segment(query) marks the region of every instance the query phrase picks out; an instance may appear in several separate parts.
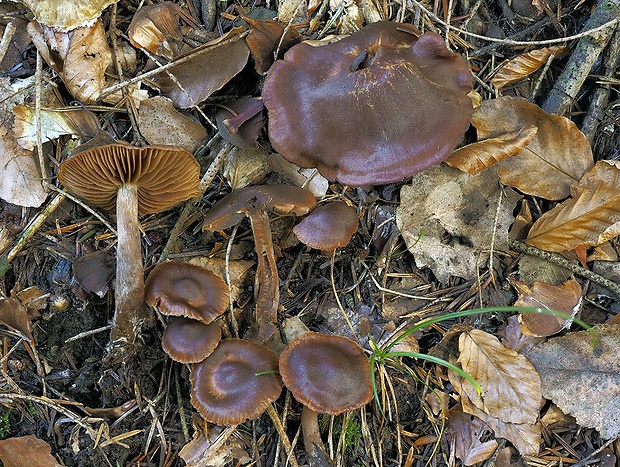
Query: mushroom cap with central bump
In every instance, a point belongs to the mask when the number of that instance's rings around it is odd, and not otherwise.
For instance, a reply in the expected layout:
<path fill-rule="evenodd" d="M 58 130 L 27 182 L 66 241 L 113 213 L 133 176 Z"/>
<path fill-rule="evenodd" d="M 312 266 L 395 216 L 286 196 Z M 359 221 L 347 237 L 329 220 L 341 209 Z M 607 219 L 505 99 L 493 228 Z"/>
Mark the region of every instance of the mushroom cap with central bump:
<path fill-rule="evenodd" d="M 459 142 L 468 127 L 472 112 L 472 104 L 467 94 L 472 90 L 472 79 L 466 62 L 460 55 L 449 52 L 441 36 L 430 32 L 420 35 L 413 25 L 382 21 L 367 26 L 350 36 L 337 42 L 318 47 L 303 43 L 294 46 L 270 68 L 261 94 L 268 113 L 268 127 L 270 143 L 284 158 L 302 167 L 316 167 L 323 176 L 345 185 L 358 186 L 398 182 L 446 158 Z"/>
<path fill-rule="evenodd" d="M 200 195 L 200 166 L 192 154 L 186 150 L 175 146 L 152 146 L 136 147 L 121 142 L 103 146 L 99 146 L 74 154 L 60 165 L 59 179 L 69 192 L 105 210 L 114 210 L 119 186 L 134 184 L 138 187 L 138 211 L 140 216 L 160 212 L 190 198 Z"/>
<path fill-rule="evenodd" d="M 200 363 L 193 365 L 190 378 L 192 386 L 191 402 L 205 420 L 221 425 L 238 424 L 248 419 L 255 419 L 264 412 L 270 403 L 277 399 L 281 393 L 282 385 L 281 377 L 277 374 L 278 358 L 275 352 L 261 345 L 241 339 L 226 339 L 221 342 L 212 354 Z"/>
<path fill-rule="evenodd" d="M 188 263 L 169 261 L 160 264 L 153 269 L 145 284 L 145 300 L 148 305 L 155 307 L 164 315 L 188 317 L 209 324 L 224 312 L 229 304 L 228 288 L 223 279 L 216 274 L 202 267 Z"/>
<path fill-rule="evenodd" d="M 309 332 L 290 342 L 281 354 L 279 360 L 280 373 L 285 386 L 290 390 L 296 400 L 318 413 L 324 413 L 335 415 L 363 406 L 371 400 L 373 395 L 370 364 L 361 347 L 350 339 L 340 336 L 329 336 L 314 332 Z"/>

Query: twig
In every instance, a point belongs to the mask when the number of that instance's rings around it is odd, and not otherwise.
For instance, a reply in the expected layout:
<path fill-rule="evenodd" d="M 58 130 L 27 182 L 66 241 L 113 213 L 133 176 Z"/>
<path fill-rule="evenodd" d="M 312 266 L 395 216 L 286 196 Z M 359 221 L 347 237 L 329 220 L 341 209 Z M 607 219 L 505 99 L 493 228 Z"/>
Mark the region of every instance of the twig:
<path fill-rule="evenodd" d="M 41 105 L 42 83 L 42 64 L 43 60 L 38 50 L 37 49 L 36 58 L 35 85 L 35 122 L 36 144 L 36 150 L 40 167 L 41 175 L 41 181 L 43 189 L 47 192 L 49 192 L 49 186 L 50 186 L 48 178 L 47 165 L 45 160 L 45 156 L 43 152 L 41 118 Z"/>
<path fill-rule="evenodd" d="M 554 264 L 564 267 L 579 276 L 585 278 L 606 288 L 620 298 L 620 284 L 607 279 L 596 273 L 584 268 L 576 261 L 571 261 L 557 253 L 545 251 L 517 240 L 509 239 L 509 246 L 517 252 L 535 256 L 546 260 Z"/>
<path fill-rule="evenodd" d="M 553 88 L 550 92 L 542 107 L 546 113 L 563 115 L 574 102 L 584 82 L 598 57 L 609 41 L 620 17 L 620 0 L 599 0 L 594 12 L 585 25 L 585 30 L 591 33 L 581 38 L 564 69 L 561 75 L 557 79 Z"/>
<path fill-rule="evenodd" d="M 287 455 L 287 459 L 292 467 L 298 467 L 298 464 L 294 454 L 292 446 L 285 431 L 284 427 L 279 417 L 277 412 L 271 403 L 266 410 L 267 413 L 271 419 L 275 428 L 278 433 L 283 446 Z"/>
<path fill-rule="evenodd" d="M 15 20 L 10 20 L 6 26 L 0 41 L 0 63 L 2 62 L 5 56 L 15 32 L 16 31 Z"/>
<path fill-rule="evenodd" d="M 103 332 L 110 330 L 112 328 L 111 324 L 106 326 L 95 329 L 79 333 L 65 340 L 65 344 L 87 337 Z"/>

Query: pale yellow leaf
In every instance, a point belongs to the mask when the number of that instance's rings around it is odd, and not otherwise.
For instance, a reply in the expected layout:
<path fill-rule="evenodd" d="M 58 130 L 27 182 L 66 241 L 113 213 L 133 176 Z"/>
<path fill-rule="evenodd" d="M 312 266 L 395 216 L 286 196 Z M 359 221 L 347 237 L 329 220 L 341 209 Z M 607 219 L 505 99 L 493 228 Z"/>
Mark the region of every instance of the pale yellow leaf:
<path fill-rule="evenodd" d="M 41 140 L 43 142 L 52 141 L 60 136 L 70 134 L 77 135 L 78 133 L 71 119 L 71 113 L 76 112 L 87 112 L 81 109 L 67 112 L 52 110 L 41 110 L 40 114 Z M 19 145 L 23 148 L 32 151 L 37 145 L 36 132 L 35 109 L 31 106 L 21 105 L 13 108 L 13 112 L 15 119 L 13 127 L 13 132 Z"/>
<path fill-rule="evenodd" d="M 512 59 L 502 64 L 492 80 L 492 84 L 499 88 L 515 82 L 519 81 L 533 73 L 543 66 L 551 55 L 559 55 L 567 48 L 563 46 L 556 46 L 546 48 L 538 49 L 519 55 Z"/>
<path fill-rule="evenodd" d="M 514 132 L 506 133 L 494 138 L 490 138 L 464 146 L 454 151 L 444 162 L 451 166 L 473 175 L 506 158 L 520 153 L 524 147 L 528 145 L 536 135 L 538 129 L 534 126 L 529 126 Z"/>
<path fill-rule="evenodd" d="M 603 439 L 613 439 L 620 435 L 620 349 L 620 325 L 603 325 L 595 329 L 595 334 L 586 331 L 576 332 L 552 339 L 533 348 L 527 355 L 541 375 L 543 396 L 553 401 L 562 411 L 575 417 L 580 426 L 597 429 Z"/>
<path fill-rule="evenodd" d="M 563 117 L 547 114 L 540 107 L 522 98 L 503 97 L 484 101 L 475 109 L 471 124 L 477 129 L 479 143 L 491 138 L 507 138 L 511 142 L 511 137 L 520 133 L 525 133 L 528 128 L 536 127 L 537 131 L 531 141 L 519 153 L 498 162 L 498 172 L 502 183 L 516 188 L 525 193 L 553 200 L 560 200 L 569 196 L 571 185 L 575 184 L 594 163 L 589 141 L 578 129 L 574 123 Z M 487 157 L 484 162 L 491 163 L 491 159 Z"/>
<path fill-rule="evenodd" d="M 528 234 L 527 243 L 542 249 L 556 252 L 571 251 L 578 247 L 584 247 L 595 246 L 612 239 L 620 234 L 620 168 L 616 165 L 606 161 L 599 161 L 589 172 L 585 174 L 578 184 L 572 191 L 572 197 L 542 215 L 533 225 Z"/>

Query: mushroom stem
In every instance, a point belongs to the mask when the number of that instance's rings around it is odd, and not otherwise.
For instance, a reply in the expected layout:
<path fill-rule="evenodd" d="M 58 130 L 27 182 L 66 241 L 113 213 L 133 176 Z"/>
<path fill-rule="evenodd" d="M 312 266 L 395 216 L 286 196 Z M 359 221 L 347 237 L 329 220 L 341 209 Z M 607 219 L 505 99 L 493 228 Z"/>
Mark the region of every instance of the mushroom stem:
<path fill-rule="evenodd" d="M 143 322 L 149 318 L 148 311 L 144 304 L 144 283 L 140 236 L 140 228 L 138 212 L 138 187 L 134 184 L 123 185 L 118 189 L 116 210 L 117 222 L 117 254 L 115 288 L 115 312 L 113 320 L 110 341 L 110 347 L 121 346 L 134 343 Z"/>
<path fill-rule="evenodd" d="M 330 465 L 320 433 L 318 422 L 318 413 L 304 405 L 301 414 L 301 424 L 303 435 L 304 445 L 308 458 L 308 462 L 311 467 L 329 467 Z"/>
<path fill-rule="evenodd" d="M 259 342 L 266 343 L 276 335 L 277 314 L 279 303 L 279 279 L 268 213 L 260 209 L 249 213 L 255 244 L 255 248 L 258 258 L 256 282 L 256 300 L 255 315 Z"/>

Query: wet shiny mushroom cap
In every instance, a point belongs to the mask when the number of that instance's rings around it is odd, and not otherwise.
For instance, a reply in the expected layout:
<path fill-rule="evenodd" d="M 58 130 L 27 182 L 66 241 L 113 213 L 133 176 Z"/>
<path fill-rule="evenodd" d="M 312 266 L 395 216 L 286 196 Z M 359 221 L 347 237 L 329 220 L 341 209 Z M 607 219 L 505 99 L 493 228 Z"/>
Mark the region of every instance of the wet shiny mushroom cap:
<path fill-rule="evenodd" d="M 240 222 L 244 216 L 262 211 L 273 212 L 284 215 L 291 214 L 299 216 L 307 214 L 316 204 L 316 200 L 313 194 L 308 189 L 285 185 L 259 185 L 246 187 L 235 190 L 214 204 L 205 217 L 202 228 L 205 231 L 220 231 L 233 226 Z"/>
<path fill-rule="evenodd" d="M 223 279 L 211 271 L 199 266 L 181 262 L 169 261 L 160 264 L 154 268 L 145 283 L 145 300 L 148 305 L 155 307 L 164 315 L 177 316 L 182 316 L 200 321 L 206 324 L 210 323 L 224 312 L 228 306 L 228 288 Z"/>
<path fill-rule="evenodd" d="M 356 210 L 342 201 L 335 201 L 320 206 L 316 208 L 294 227 L 293 231 L 300 241 L 309 247 L 328 252 L 347 245 L 352 237 L 356 232 L 358 227 L 358 222 Z"/>
<path fill-rule="evenodd" d="M 270 143 L 284 158 L 302 167 L 316 167 L 323 176 L 346 185 L 357 186 L 398 182 L 446 158 L 458 143 L 469 125 L 473 107 L 467 94 L 472 90 L 471 76 L 465 59 L 447 50 L 443 37 L 433 33 L 420 34 L 412 25 L 383 21 L 368 25 L 353 35 L 334 43 L 318 47 L 303 43 L 294 46 L 270 68 L 262 92 L 263 101 L 268 110 Z"/>
<path fill-rule="evenodd" d="M 58 178 L 69 192 L 105 210 L 113 210 L 116 204 L 117 190 L 124 185 L 137 185 L 138 211 L 140 216 L 163 211 L 183 201 L 200 194 L 200 167 L 193 155 L 186 150 L 176 146 L 154 146 L 136 147 L 122 142 L 96 147 L 75 154 L 61 164 Z"/>
<path fill-rule="evenodd" d="M 279 360 L 280 374 L 285 385 L 292 393 L 296 400 L 318 413 L 325 413 L 336 415 L 362 406 L 369 402 L 373 395 L 369 360 L 359 345 L 350 339 L 339 336 L 329 336 L 314 332 L 308 332 L 289 343 L 281 354 Z"/>
<path fill-rule="evenodd" d="M 174 360 L 183 363 L 197 363 L 203 360 L 214 351 L 221 339 L 221 329 L 218 323 L 214 323 L 206 324 L 196 320 L 183 317 L 173 317 L 170 321 L 163 334 L 162 339 L 162 347 L 167 354 Z"/>
<path fill-rule="evenodd" d="M 238 424 L 261 415 L 270 403 L 279 397 L 282 387 L 282 381 L 277 373 L 278 357 L 271 349 L 243 339 L 226 339 L 221 342 L 213 353 L 200 363 L 193 365 L 190 378 L 192 386 L 191 402 L 205 420 L 221 425 Z"/>

